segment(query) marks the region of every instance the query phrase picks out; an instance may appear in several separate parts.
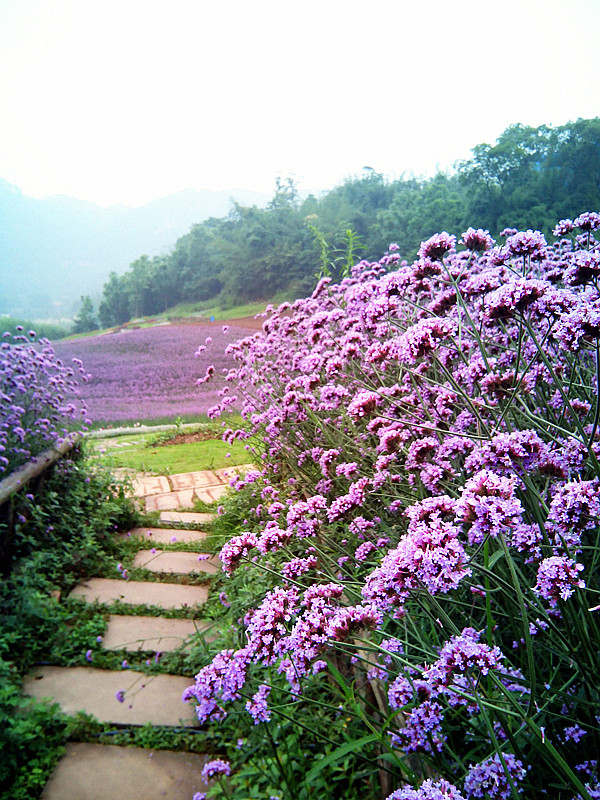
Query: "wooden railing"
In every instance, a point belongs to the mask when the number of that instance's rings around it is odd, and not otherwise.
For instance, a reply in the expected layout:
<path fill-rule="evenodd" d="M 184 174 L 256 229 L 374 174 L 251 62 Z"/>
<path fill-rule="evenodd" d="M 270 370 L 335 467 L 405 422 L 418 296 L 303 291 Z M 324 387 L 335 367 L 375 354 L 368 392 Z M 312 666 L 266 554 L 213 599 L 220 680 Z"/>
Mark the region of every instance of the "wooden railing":
<path fill-rule="evenodd" d="M 68 435 L 58 447 L 45 451 L 18 469 L 0 482 L 0 572 L 4 575 L 9 575 L 12 557 L 12 542 L 14 531 L 14 507 L 13 498 L 15 494 L 23 489 L 32 482 L 38 479 L 61 458 L 73 449 L 82 438 L 81 433 L 74 433 Z"/>

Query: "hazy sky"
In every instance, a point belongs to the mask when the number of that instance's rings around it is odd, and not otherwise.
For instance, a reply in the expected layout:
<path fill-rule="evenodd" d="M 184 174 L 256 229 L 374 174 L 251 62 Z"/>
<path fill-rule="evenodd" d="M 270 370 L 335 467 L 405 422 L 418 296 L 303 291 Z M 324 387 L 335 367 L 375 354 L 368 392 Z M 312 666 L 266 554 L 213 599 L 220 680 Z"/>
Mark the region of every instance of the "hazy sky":
<path fill-rule="evenodd" d="M 137 205 L 186 188 L 228 190 L 240 187 L 272 193 L 277 176 L 294 176 L 303 192 L 327 189 L 368 165 L 393 178 L 406 173 L 428 175 L 470 155 L 471 148 L 482 141 L 492 143 L 510 123 L 555 124 L 600 115 L 600 0 L 0 0 L 0 176 L 36 197 L 64 193 L 103 204 Z"/>

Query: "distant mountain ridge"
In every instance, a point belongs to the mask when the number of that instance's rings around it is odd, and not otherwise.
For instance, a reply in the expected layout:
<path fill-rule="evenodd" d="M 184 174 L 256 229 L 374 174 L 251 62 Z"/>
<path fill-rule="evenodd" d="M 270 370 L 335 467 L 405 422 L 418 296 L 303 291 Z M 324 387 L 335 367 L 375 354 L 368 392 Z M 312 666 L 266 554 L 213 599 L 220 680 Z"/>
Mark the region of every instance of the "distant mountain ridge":
<path fill-rule="evenodd" d="M 17 187 L 0 178 L 0 313 L 32 319 L 72 317 L 81 295 L 89 294 L 99 296 L 110 272 L 124 273 L 131 262 L 143 254 L 154 256 L 168 252 L 178 238 L 189 231 L 191 226 L 210 217 L 225 217 L 232 208 L 232 199 L 244 205 L 265 205 L 270 198 L 264 194 L 246 190 L 218 191 L 185 190 L 135 208 L 116 206 L 105 208 L 64 195 L 38 199 L 25 196 Z"/>

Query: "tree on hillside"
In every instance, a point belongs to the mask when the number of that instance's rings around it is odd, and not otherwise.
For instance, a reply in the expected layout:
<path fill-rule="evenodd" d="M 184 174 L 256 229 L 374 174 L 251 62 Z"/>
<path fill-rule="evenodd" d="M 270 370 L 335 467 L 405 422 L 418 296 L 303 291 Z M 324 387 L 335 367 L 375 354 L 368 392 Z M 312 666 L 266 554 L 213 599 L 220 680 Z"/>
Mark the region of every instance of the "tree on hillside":
<path fill-rule="evenodd" d="M 513 125 L 506 129 L 494 144 L 479 144 L 473 149 L 471 158 L 458 165 L 457 169 L 425 180 L 411 177 L 390 181 L 370 167 L 318 197 L 311 195 L 302 202 L 293 179 L 277 179 L 275 194 L 266 208 L 236 204 L 227 217 L 209 219 L 192 227 L 189 233 L 179 238 L 170 254 L 153 260 L 143 256 L 132 263 L 128 272 L 120 278 L 112 272 L 98 311 L 103 325 L 121 324 L 134 316 L 152 314 L 182 302 L 215 302 L 229 306 L 254 300 L 272 299 L 277 294 L 291 298 L 309 293 L 323 260 L 323 241 L 335 264 L 345 266 L 343 254 L 348 252 L 348 230 L 359 237 L 362 258 L 377 259 L 392 241 L 398 243 L 403 258 L 414 259 L 421 242 L 442 229 L 458 235 L 475 221 L 496 236 L 508 225 L 550 231 L 557 220 L 600 208 L 600 117 L 556 127 Z"/>
<path fill-rule="evenodd" d="M 99 326 L 91 296 L 81 296 L 81 305 L 78 314 L 74 319 L 72 333 L 80 333 L 98 330 Z"/>
<path fill-rule="evenodd" d="M 102 327 L 109 327 L 122 324 L 128 321 L 132 315 L 130 309 L 128 286 L 128 274 L 119 277 L 114 271 L 110 273 L 109 280 L 105 283 L 103 291 L 103 299 L 99 306 L 98 313 Z"/>
<path fill-rule="evenodd" d="M 600 119 L 582 120 L 556 128 L 544 125 L 537 128 L 513 124 L 500 136 L 495 145 L 481 144 L 474 148 L 472 158 L 459 166 L 460 180 L 467 189 L 465 210 L 469 219 L 478 219 L 481 225 L 496 233 L 509 224 L 523 229 L 536 228 L 548 232 L 559 218 L 573 217 L 585 210 L 596 209 L 600 201 Z"/>

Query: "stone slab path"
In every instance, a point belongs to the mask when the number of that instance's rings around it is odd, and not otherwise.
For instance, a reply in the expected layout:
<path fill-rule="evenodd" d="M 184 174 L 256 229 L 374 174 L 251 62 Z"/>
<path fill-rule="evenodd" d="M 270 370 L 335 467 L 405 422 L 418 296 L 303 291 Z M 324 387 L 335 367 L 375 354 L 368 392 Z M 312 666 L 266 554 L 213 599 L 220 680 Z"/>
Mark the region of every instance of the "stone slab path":
<path fill-rule="evenodd" d="M 162 674 L 150 675 L 132 669 L 102 670 L 91 666 L 69 668 L 46 666 L 37 668 L 24 679 L 24 693 L 37 698 L 52 698 L 68 715 L 83 711 L 103 722 L 130 725 L 150 723 L 155 725 L 196 727 L 198 722 L 193 706 L 182 702 L 181 694 L 193 681 L 192 677 Z M 130 800 L 164 798 L 190 800 L 194 793 L 207 788 L 200 776 L 203 765 L 210 757 L 177 752 L 155 751 L 95 744 L 68 744 L 67 751 L 44 790 L 43 800 Z M 161 521 L 182 524 L 209 524 L 214 518 L 213 514 L 184 512 L 177 509 L 193 506 L 194 497 L 213 503 L 226 491 L 231 475 L 246 471 L 248 466 L 227 469 L 156 477 L 140 476 L 134 483 L 134 495 L 147 510 L 161 510 Z M 210 623 L 199 620 L 117 614 L 110 614 L 101 647 L 108 650 L 167 652 L 186 648 L 194 635 L 210 637 Z M 208 597 L 208 586 L 118 579 L 90 578 L 75 588 L 70 595 L 91 602 L 155 606 L 161 609 L 198 608 L 198 614 Z M 207 532 L 158 527 L 154 528 L 135 528 L 123 535 L 145 542 L 147 547 L 183 542 L 195 551 L 141 549 L 136 554 L 132 564 L 160 574 L 182 575 L 204 573 L 209 577 L 221 568 L 218 557 L 198 558 Z"/>
<path fill-rule="evenodd" d="M 132 670 L 111 671 L 87 667 L 64 667 L 46 666 L 37 668 L 24 679 L 24 693 L 38 699 L 49 698 L 58 703 L 65 713 L 75 715 L 82 710 L 101 721 L 119 724 L 140 725 L 147 723 L 171 726 L 198 726 L 198 719 L 191 704 L 184 704 L 181 700 L 182 693 L 190 684 L 190 678 L 164 674 L 150 675 Z M 118 702 L 116 694 L 122 691 L 126 694 L 124 702 Z"/>
<path fill-rule="evenodd" d="M 152 605 L 164 609 L 170 609 L 188 607 L 205 603 L 208 597 L 208 587 L 203 585 L 164 584 L 156 582 L 129 581 L 116 579 L 92 578 L 79 585 L 70 593 L 69 597 L 82 597 L 88 602 L 96 601 L 103 604 L 109 604 L 120 601 L 124 603 L 138 605 Z"/>
<path fill-rule="evenodd" d="M 164 511 L 160 513 L 159 519 L 163 522 L 179 522 L 183 524 L 205 524 L 209 522 L 214 518 L 212 514 L 201 512 L 186 512 Z"/>
<path fill-rule="evenodd" d="M 176 551 L 153 550 L 141 550 L 136 553 L 133 563 L 133 567 L 140 567 L 156 573 L 172 574 L 199 573 L 215 574 L 221 567 L 221 562 L 215 556 L 200 560 L 199 556 L 206 556 L 207 554 Z"/>
<path fill-rule="evenodd" d="M 196 754 L 137 748 L 127 748 L 108 745 L 68 743 L 66 747 L 66 753 L 47 784 L 42 795 L 42 800 L 116 800 L 120 798 L 131 800 L 191 800 L 194 793 L 208 789 L 201 776 L 202 769 L 209 757 Z"/>
<path fill-rule="evenodd" d="M 194 543 L 206 539 L 208 535 L 205 531 L 187 530 L 183 530 L 168 528 L 133 528 L 128 532 L 120 536 L 137 539 L 142 539 L 150 543 L 161 544 L 186 543 Z"/>
<path fill-rule="evenodd" d="M 140 500 L 147 513 L 192 508 L 197 499 L 209 505 L 216 502 L 226 493 L 231 479 L 252 469 L 252 465 L 247 464 L 223 469 L 183 473 L 166 476 L 139 476 L 132 481 L 132 494 Z"/>
<path fill-rule="evenodd" d="M 156 652 L 168 652 L 181 649 L 189 649 L 189 638 L 196 634 L 200 635 L 211 627 L 209 624 L 189 619 L 167 619 L 160 617 L 155 617 L 120 615 L 109 615 L 108 624 L 102 640 L 102 648 L 109 650 L 126 650 L 130 652 L 141 650 L 152 650 Z"/>

